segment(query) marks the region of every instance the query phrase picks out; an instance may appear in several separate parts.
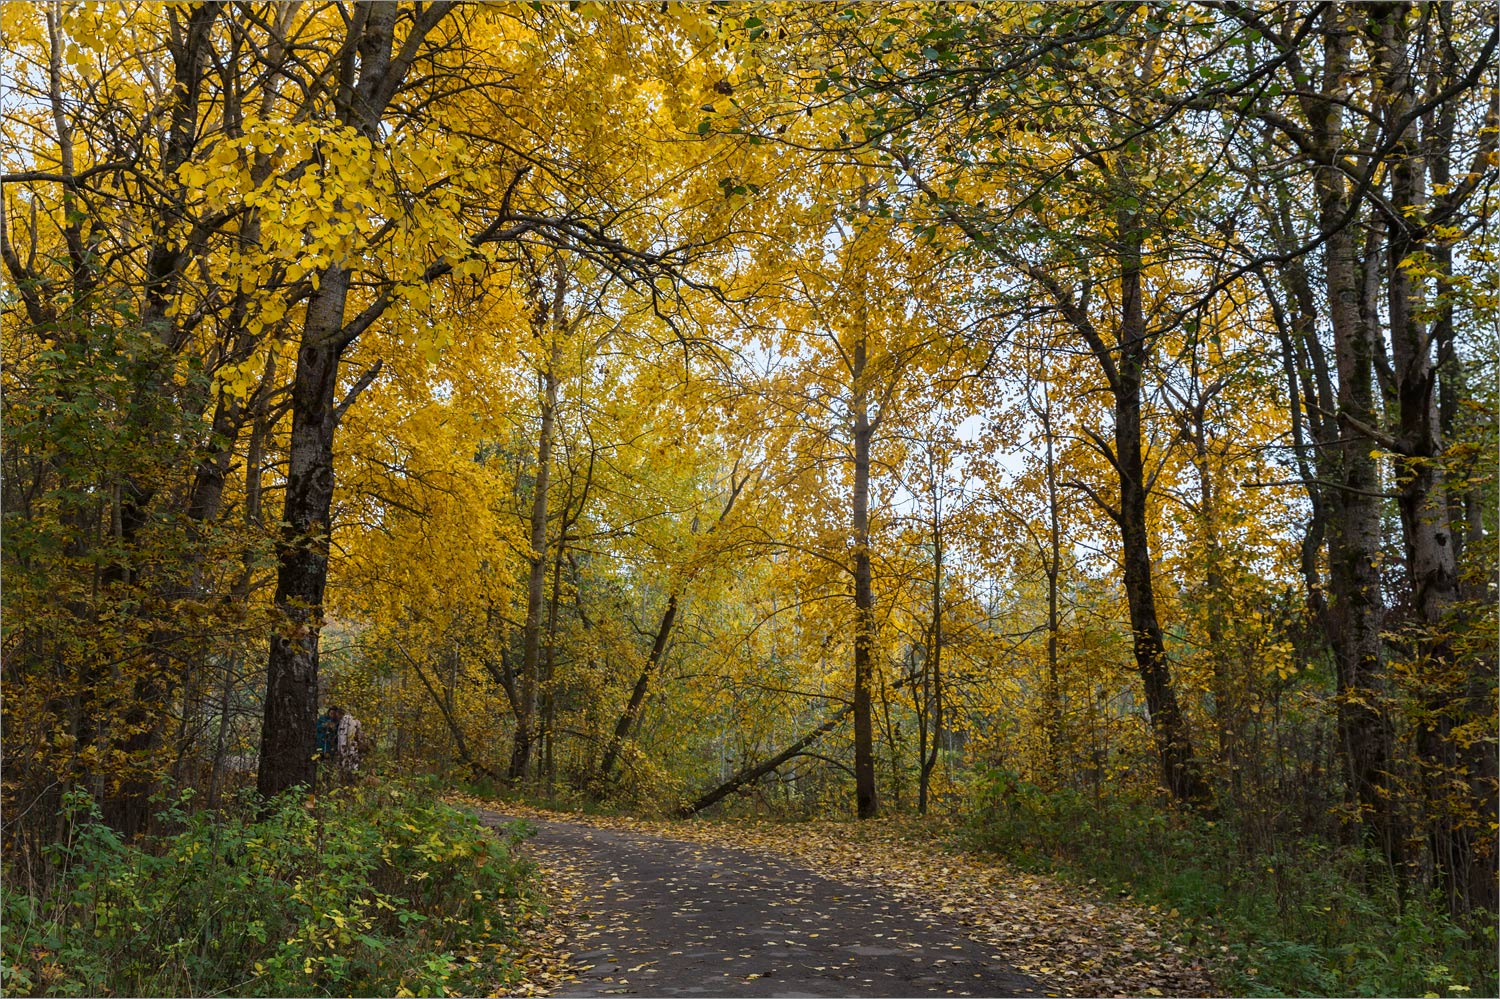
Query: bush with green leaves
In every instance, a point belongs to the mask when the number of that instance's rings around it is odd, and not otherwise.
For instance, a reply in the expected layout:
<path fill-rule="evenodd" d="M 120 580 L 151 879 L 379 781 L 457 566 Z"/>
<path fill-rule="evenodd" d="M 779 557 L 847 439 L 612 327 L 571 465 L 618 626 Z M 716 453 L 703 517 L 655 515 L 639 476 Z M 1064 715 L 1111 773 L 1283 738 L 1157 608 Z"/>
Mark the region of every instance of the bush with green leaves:
<path fill-rule="evenodd" d="M 490 994 L 520 974 L 505 958 L 522 922 L 540 907 L 528 864 L 513 848 L 528 831 L 521 823 L 496 833 L 480 828 L 473 817 L 408 784 L 344 788 L 319 796 L 285 795 L 263 819 L 254 819 L 246 802 L 236 815 L 189 809 L 183 798 L 158 817 L 173 831 L 127 845 L 102 821 L 86 794 L 69 797 L 73 832 L 51 857 L 60 873 L 47 890 L 29 894 L 8 883 L 3 889 L 3 991 L 9 995 L 399 995 Z"/>
<path fill-rule="evenodd" d="M 1218 959 L 1221 984 L 1237 995 L 1286 996 L 1455 996 L 1496 994 L 1496 927 L 1493 917 L 1478 911 L 1463 925 L 1448 916 L 1440 900 L 1402 889 L 1375 852 L 1304 836 L 1270 850 L 1254 848 L 1235 815 L 1209 817 L 1186 811 L 1163 812 L 1158 802 L 1136 799 L 1123 792 L 1099 797 L 1074 789 L 1046 790 L 1002 770 L 976 782 L 969 841 L 1020 864 L 1089 879 L 1172 911 L 1182 941 Z"/>

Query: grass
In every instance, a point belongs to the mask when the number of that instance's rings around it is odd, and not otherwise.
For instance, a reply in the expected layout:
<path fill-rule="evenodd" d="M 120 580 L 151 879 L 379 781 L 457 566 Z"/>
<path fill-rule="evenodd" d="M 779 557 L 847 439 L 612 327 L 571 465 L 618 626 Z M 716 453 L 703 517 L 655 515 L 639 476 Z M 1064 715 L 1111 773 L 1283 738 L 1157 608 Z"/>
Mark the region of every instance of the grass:
<path fill-rule="evenodd" d="M 1230 993 L 1255 996 L 1460 996 L 1497 994 L 1496 926 L 1493 914 L 1477 913 L 1464 923 L 1451 919 L 1432 898 L 1406 896 L 1366 851 L 1306 838 L 1270 852 L 1249 848 L 1232 820 L 1213 820 L 1187 813 L 1163 813 L 1157 804 L 1107 798 L 1100 800 L 1071 791 L 1045 791 L 1004 773 L 993 775 L 981 793 L 965 835 L 970 844 L 1000 854 L 1013 863 L 1085 880 L 1171 911 L 1186 944 L 1214 960 L 1221 985 Z"/>

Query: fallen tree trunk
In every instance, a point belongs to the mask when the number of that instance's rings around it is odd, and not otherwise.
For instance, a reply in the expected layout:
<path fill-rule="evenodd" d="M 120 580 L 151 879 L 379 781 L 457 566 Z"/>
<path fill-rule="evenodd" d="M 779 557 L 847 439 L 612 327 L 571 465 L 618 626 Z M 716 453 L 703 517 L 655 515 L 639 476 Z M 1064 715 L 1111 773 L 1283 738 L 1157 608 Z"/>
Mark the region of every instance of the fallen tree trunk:
<path fill-rule="evenodd" d="M 748 784 L 773 771 L 796 756 L 809 746 L 837 727 L 842 720 L 854 710 L 851 704 L 841 709 L 833 716 L 818 727 L 810 731 L 780 753 L 760 763 L 743 768 L 727 780 L 698 798 L 694 803 L 679 810 L 679 817 L 689 817 L 715 804 L 744 785 Z"/>
<path fill-rule="evenodd" d="M 455 748 L 460 759 L 470 770 L 476 779 L 485 778 L 500 780 L 500 776 L 494 771 L 477 760 L 471 751 L 463 732 L 445 700 L 429 680 L 421 666 L 398 641 L 395 646 L 407 660 L 439 710 L 451 734 Z"/>
<path fill-rule="evenodd" d="M 636 681 L 626 708 L 621 715 L 599 766 L 599 773 L 605 782 L 610 780 L 625 742 L 638 719 L 645 700 L 651 678 L 661 660 L 673 627 L 678 607 L 678 597 L 674 592 L 669 597 L 650 653 Z"/>
<path fill-rule="evenodd" d="M 631 696 L 617 723 L 613 734 L 600 763 L 598 772 L 603 784 L 612 780 L 624 745 L 633 730 L 639 728 L 641 712 L 649 689 L 650 682 L 660 663 L 673 628 L 679 605 L 679 592 L 674 590 L 668 594 L 668 602 L 654 640 L 652 649 L 633 687 Z M 751 478 L 750 472 L 736 480 L 739 463 L 737 459 L 729 478 L 731 489 L 727 500 L 716 522 L 708 528 L 706 535 L 711 535 L 728 519 L 738 497 Z"/>

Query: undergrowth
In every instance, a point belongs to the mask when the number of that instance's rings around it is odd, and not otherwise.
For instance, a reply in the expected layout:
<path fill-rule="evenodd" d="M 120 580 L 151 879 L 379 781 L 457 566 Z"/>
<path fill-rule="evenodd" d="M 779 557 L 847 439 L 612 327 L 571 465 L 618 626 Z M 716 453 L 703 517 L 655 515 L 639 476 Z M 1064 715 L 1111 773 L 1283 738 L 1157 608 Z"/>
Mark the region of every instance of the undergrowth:
<path fill-rule="evenodd" d="M 491 994 L 520 975 L 503 956 L 529 912 L 541 905 L 531 886 L 531 868 L 512 849 L 525 830 L 521 823 L 497 836 L 478 827 L 470 815 L 434 799 L 427 790 L 408 783 L 345 788 L 317 796 L 287 795 L 264 819 L 255 818 L 248 800 L 227 811 L 194 810 L 186 794 L 159 814 L 165 833 L 126 844 L 105 824 L 85 793 L 67 798 L 72 834 L 53 849 L 46 886 L 12 875 L 0 889 L 0 916 L 3 920 L 3 990 L 5 995 L 203 995 L 229 993 L 294 996 Z"/>
<path fill-rule="evenodd" d="M 1406 897 L 1367 851 L 1304 838 L 1272 852 L 1248 848 L 1232 822 L 1183 813 L 1163 814 L 1154 804 L 1041 789 L 1007 773 L 996 773 L 981 787 L 966 835 L 971 845 L 1001 854 L 1011 862 L 1086 879 L 1169 913 L 1189 947 L 1212 957 L 1222 985 L 1232 994 L 1259 996 L 1496 996 L 1496 923 L 1492 914 L 1476 913 L 1464 924 L 1450 918 L 1434 899 Z"/>
<path fill-rule="evenodd" d="M 664 810 L 660 807 L 654 809 L 611 798 L 605 798 L 562 784 L 549 787 L 531 786 L 506 786 L 485 778 L 459 784 L 458 793 L 477 802 L 486 802 L 492 805 L 518 804 L 547 811 L 609 817 L 651 815 Z"/>

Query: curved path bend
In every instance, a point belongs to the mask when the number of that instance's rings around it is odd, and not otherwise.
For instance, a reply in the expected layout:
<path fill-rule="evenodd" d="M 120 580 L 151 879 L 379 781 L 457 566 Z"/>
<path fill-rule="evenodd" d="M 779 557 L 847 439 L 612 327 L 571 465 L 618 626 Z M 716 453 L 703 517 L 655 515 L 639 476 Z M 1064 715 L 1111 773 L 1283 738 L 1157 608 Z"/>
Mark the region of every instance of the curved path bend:
<path fill-rule="evenodd" d="M 538 831 L 522 848 L 543 865 L 576 881 L 580 890 L 572 948 L 582 977 L 554 993 L 561 996 L 643 995 L 648 996 L 1038 996 L 1046 994 L 1043 985 L 1011 968 L 1004 958 L 926 912 L 873 888 L 839 881 L 797 863 L 732 848 L 600 828 L 579 823 L 527 819 Z M 481 816 L 488 825 L 514 820 L 489 811 Z"/>

